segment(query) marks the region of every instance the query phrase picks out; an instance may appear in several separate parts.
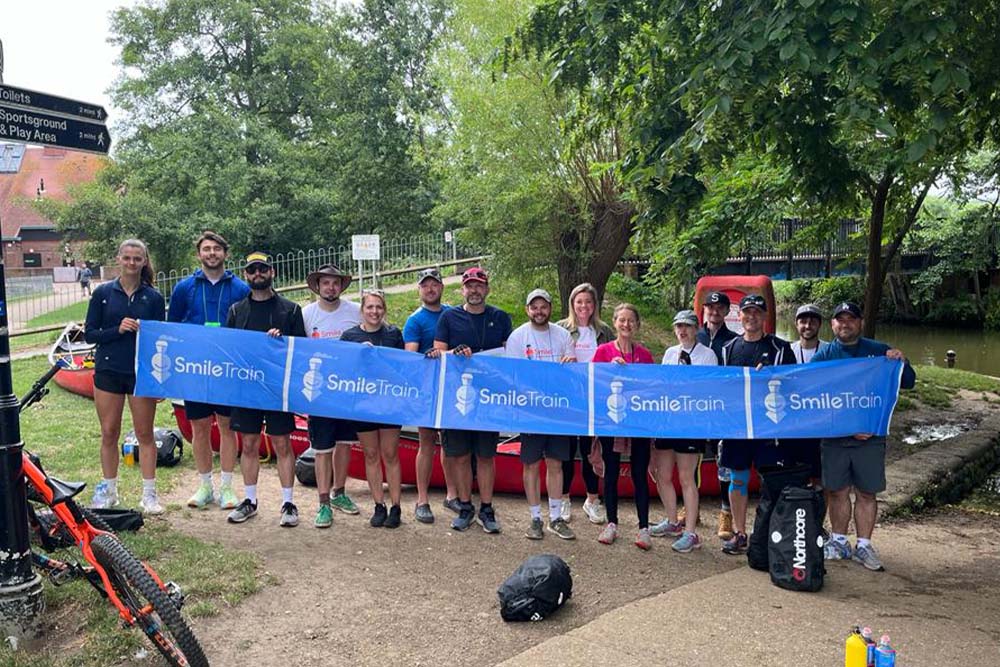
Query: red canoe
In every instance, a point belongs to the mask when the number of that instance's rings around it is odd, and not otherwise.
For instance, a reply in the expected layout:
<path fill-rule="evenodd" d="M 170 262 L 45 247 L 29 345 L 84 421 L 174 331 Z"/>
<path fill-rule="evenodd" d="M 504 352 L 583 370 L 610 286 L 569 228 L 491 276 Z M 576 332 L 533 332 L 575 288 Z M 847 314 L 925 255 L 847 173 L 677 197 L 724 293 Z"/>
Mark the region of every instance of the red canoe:
<path fill-rule="evenodd" d="M 512 439 L 499 443 L 495 464 L 495 491 L 502 493 L 523 494 L 522 467 L 519 457 L 521 443 Z M 409 485 L 416 484 L 415 465 L 419 442 L 417 432 L 412 429 L 404 429 L 401 434 L 399 448 L 403 483 Z M 720 492 L 717 476 L 717 468 L 714 460 L 704 460 L 701 466 L 699 488 L 701 495 L 717 496 Z M 291 436 L 292 449 L 298 457 L 309 447 L 306 419 L 296 414 L 296 429 Z M 365 473 L 363 452 L 359 443 L 353 443 L 348 475 L 364 481 Z M 192 430 L 181 402 L 174 402 L 173 407 L 177 424 L 185 439 L 191 442 Z M 623 463 L 619 481 L 619 494 L 623 497 L 633 497 L 634 491 L 628 463 Z M 430 483 L 432 488 L 445 488 L 445 480 L 438 450 L 435 455 Z M 570 495 L 581 497 L 587 494 L 578 462 Z M 272 456 L 274 451 L 266 434 L 263 439 L 262 455 Z M 212 449 L 218 452 L 219 438 L 217 427 L 213 421 L 212 436 Z M 655 498 L 657 494 L 656 483 L 648 477 L 651 495 Z M 542 492 L 545 493 L 544 461 L 541 476 Z M 674 470 L 674 482 L 678 494 L 681 489 Z M 757 490 L 756 476 L 752 477 L 751 490 Z"/>
<path fill-rule="evenodd" d="M 94 395 L 94 374 L 93 351 L 95 346 L 84 341 L 84 326 L 74 323 L 66 326 L 49 351 L 49 364 L 61 366 L 54 378 L 55 383 L 70 392 L 93 399 Z"/>

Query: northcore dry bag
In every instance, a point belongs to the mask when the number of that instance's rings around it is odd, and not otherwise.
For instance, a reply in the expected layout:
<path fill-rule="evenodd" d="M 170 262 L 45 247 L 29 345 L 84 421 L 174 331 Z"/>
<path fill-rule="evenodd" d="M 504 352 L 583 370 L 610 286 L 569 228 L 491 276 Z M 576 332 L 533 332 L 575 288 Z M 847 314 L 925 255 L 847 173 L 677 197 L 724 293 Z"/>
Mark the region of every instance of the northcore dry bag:
<path fill-rule="evenodd" d="M 547 617 L 564 604 L 572 596 L 572 580 L 569 565 L 558 556 L 547 554 L 528 557 L 498 589 L 501 615 L 504 621 L 539 621 Z"/>
<path fill-rule="evenodd" d="M 821 531 L 822 511 L 824 504 L 822 494 L 814 489 L 787 486 L 781 493 L 773 509 L 770 520 L 769 545 L 769 570 L 772 583 L 788 590 L 815 592 L 822 588 L 825 574 L 822 536 Z"/>
<path fill-rule="evenodd" d="M 747 553 L 748 563 L 751 568 L 762 571 L 769 571 L 768 547 L 770 530 L 768 530 L 773 509 L 783 490 L 789 486 L 804 487 L 808 484 L 810 471 L 809 467 L 803 464 L 787 466 L 764 466 L 759 469 L 761 480 L 761 489 L 752 532 L 750 536 Z"/>

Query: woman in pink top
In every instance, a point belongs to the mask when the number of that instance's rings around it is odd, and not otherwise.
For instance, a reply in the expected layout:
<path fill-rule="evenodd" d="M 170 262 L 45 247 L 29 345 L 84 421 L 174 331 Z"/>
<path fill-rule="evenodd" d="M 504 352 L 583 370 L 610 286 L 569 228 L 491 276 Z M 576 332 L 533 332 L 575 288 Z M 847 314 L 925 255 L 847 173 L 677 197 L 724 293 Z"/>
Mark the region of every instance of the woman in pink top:
<path fill-rule="evenodd" d="M 640 327 L 640 316 L 635 306 L 623 302 L 614 309 L 613 325 L 617 333 L 617 340 L 597 346 L 592 362 L 608 362 L 621 364 L 636 363 L 654 364 L 650 351 L 633 340 Z M 652 547 L 649 526 L 649 487 L 646 479 L 650 461 L 650 439 L 632 439 L 629 454 L 632 481 L 635 489 L 635 500 L 640 530 L 634 544 L 645 551 Z M 612 544 L 617 537 L 618 509 L 618 482 L 621 459 L 621 452 L 615 450 L 615 437 L 600 437 L 605 468 L 605 500 L 608 522 L 598 538 L 602 544 Z"/>

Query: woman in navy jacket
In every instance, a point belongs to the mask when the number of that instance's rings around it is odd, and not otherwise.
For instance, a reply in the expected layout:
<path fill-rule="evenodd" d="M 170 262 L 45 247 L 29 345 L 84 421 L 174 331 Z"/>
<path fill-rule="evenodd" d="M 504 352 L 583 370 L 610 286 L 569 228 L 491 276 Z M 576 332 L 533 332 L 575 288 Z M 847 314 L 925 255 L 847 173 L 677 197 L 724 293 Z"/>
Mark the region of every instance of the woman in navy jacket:
<path fill-rule="evenodd" d="M 155 399 L 134 396 L 136 335 L 142 320 L 164 320 L 165 300 L 153 285 L 153 275 L 145 243 L 130 238 L 120 245 L 117 258 L 120 268 L 120 277 L 102 284 L 93 291 L 86 318 L 85 335 L 87 342 L 96 344 L 94 384 L 95 404 L 101 428 L 101 460 L 103 479 L 96 485 L 92 507 L 106 508 L 118 505 L 117 478 L 119 459 L 118 448 L 124 404 L 127 396 L 134 430 L 139 444 L 139 459 L 143 479 L 142 510 L 150 515 L 164 512 L 158 501 L 155 487 L 156 447 L 153 436 L 153 425 L 156 407 Z"/>

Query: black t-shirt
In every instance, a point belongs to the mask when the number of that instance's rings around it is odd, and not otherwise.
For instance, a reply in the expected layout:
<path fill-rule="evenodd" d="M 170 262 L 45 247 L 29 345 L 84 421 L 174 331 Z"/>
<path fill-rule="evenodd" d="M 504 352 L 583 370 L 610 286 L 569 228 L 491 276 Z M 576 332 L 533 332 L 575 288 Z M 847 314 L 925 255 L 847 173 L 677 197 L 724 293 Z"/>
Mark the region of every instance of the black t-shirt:
<path fill-rule="evenodd" d="M 471 314 L 461 307 L 450 308 L 441 314 L 435 335 L 435 341 L 441 341 L 447 344 L 448 349 L 453 349 L 463 344 L 469 346 L 473 353 L 503 347 L 512 330 L 512 322 L 510 316 L 505 312 L 487 304 L 482 314 Z"/>
<path fill-rule="evenodd" d="M 760 339 L 749 343 L 741 336 L 733 340 L 727 347 L 726 361 L 725 366 L 755 367 L 759 365 L 768 366 L 779 364 L 795 364 L 795 359 L 788 342 L 767 333 Z"/>
<path fill-rule="evenodd" d="M 351 328 L 347 330 L 341 335 L 340 340 L 342 341 L 363 343 L 368 342 L 375 346 L 404 349 L 404 343 L 401 331 L 395 326 L 384 324 L 380 329 L 374 332 L 369 332 L 362 329 L 360 325 Z"/>
<path fill-rule="evenodd" d="M 279 329 L 282 335 L 301 337 L 306 336 L 301 310 L 298 306 L 274 293 L 271 298 L 263 301 L 258 301 L 249 297 L 231 307 L 226 324 L 230 328 L 240 328 L 253 331 L 266 332 L 273 328 Z M 236 314 L 237 308 L 242 308 L 245 302 L 247 310 L 247 318 L 242 327 L 237 327 L 239 319 Z"/>

